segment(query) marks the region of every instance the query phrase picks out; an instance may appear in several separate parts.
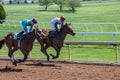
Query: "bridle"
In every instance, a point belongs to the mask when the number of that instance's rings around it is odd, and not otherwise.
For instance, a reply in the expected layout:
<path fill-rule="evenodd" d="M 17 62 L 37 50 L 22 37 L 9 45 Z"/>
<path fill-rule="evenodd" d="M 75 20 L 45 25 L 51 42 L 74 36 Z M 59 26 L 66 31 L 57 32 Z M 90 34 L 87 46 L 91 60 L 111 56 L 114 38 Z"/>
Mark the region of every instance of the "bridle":
<path fill-rule="evenodd" d="M 37 36 L 41 37 L 42 33 L 40 31 L 40 33 L 36 30 L 39 28 L 35 28 L 35 36 Z"/>

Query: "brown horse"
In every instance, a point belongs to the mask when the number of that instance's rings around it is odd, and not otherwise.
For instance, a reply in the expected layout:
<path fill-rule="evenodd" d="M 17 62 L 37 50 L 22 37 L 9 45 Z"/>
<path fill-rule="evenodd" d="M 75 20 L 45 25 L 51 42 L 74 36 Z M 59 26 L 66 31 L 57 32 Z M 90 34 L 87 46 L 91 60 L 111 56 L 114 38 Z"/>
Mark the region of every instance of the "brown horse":
<path fill-rule="evenodd" d="M 9 51 L 8 54 L 8 55 L 10 58 L 13 64 L 13 65 L 17 66 L 17 63 L 22 62 L 23 62 L 27 59 L 28 55 L 32 49 L 35 38 L 40 38 L 41 34 L 40 35 L 41 32 L 39 28 L 37 27 L 29 34 L 25 34 L 23 38 L 19 41 L 14 40 L 13 38 L 14 32 L 9 33 L 6 37 L 5 35 L 5 38 L 1 40 L 0 41 L 0 50 L 5 42 L 7 46 Z M 14 57 L 13 53 L 18 50 L 19 49 L 20 49 L 24 56 L 24 58 L 23 59 L 15 60 Z M 18 45 L 19 43 L 19 47 Z"/>
<path fill-rule="evenodd" d="M 52 54 L 49 55 L 52 56 L 52 59 L 55 59 L 59 57 L 60 51 L 63 45 L 64 41 L 65 38 L 67 34 L 73 35 L 74 37 L 75 33 L 72 29 L 71 24 L 65 24 L 61 29 L 59 33 L 54 36 L 53 38 L 44 38 L 46 39 L 37 38 L 38 41 L 41 45 L 41 50 L 47 57 L 48 62 L 49 60 L 50 59 L 48 54 L 47 51 L 47 50 L 50 46 L 54 48 L 56 52 L 56 56 Z M 44 32 L 44 31 L 43 30 L 43 32 Z"/>

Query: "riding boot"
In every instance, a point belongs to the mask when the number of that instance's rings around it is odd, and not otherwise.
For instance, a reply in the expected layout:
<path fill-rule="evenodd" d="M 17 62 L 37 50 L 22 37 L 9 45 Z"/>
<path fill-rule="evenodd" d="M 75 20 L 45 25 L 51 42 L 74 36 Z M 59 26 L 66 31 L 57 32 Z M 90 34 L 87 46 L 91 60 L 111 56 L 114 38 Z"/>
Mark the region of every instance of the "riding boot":
<path fill-rule="evenodd" d="M 59 31 L 57 31 L 58 36 L 57 37 L 60 41 L 61 37 L 61 36 Z"/>
<path fill-rule="evenodd" d="M 18 39 L 20 39 L 20 38 L 24 32 L 25 31 L 22 31 L 17 34 Z"/>
<path fill-rule="evenodd" d="M 53 38 L 56 33 L 57 35 L 56 31 L 52 30 L 51 30 L 48 35 L 49 38 Z"/>

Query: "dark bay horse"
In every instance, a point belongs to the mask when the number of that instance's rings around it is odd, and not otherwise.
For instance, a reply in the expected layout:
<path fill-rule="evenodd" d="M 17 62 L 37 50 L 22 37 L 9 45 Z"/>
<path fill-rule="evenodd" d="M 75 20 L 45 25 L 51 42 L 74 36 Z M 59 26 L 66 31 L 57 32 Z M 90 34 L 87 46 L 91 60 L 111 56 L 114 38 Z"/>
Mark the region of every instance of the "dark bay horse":
<path fill-rule="evenodd" d="M 36 38 L 40 38 L 41 34 L 40 35 L 41 32 L 39 28 L 37 27 L 34 29 L 33 30 L 30 34 L 26 34 L 25 33 L 24 38 L 21 39 L 20 42 L 13 39 L 14 32 L 12 32 L 7 35 L 6 35 L 4 39 L 0 40 L 0 50 L 5 42 L 7 46 L 9 51 L 8 54 L 8 55 L 10 58 L 14 66 L 15 65 L 16 67 L 17 63 L 23 62 L 27 59 L 28 55 L 32 49 L 34 41 Z M 15 60 L 14 57 L 13 53 L 18 50 L 19 49 L 20 49 L 24 56 L 24 58 L 23 59 Z M 20 46 L 18 46 L 19 43 Z"/>
<path fill-rule="evenodd" d="M 59 33 L 57 34 L 52 38 L 44 38 L 46 39 L 37 38 L 38 41 L 41 45 L 41 50 L 47 57 L 48 62 L 50 58 L 48 53 L 47 54 L 47 50 L 50 46 L 54 48 L 56 52 L 56 56 L 52 54 L 50 54 L 51 57 L 52 55 L 52 59 L 55 59 L 59 57 L 60 51 L 63 45 L 64 41 L 65 38 L 67 34 L 73 35 L 74 37 L 75 33 L 72 29 L 71 24 L 67 24 L 67 22 L 61 29 Z M 43 32 L 44 32 L 44 31 L 43 30 Z"/>

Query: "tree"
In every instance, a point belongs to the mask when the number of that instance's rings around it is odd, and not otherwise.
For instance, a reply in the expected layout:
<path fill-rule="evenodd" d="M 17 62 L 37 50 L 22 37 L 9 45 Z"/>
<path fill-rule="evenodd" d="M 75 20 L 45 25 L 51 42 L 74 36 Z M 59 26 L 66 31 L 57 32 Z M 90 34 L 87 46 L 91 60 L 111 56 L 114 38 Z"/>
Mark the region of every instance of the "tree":
<path fill-rule="evenodd" d="M 0 3 L 0 23 L 1 25 L 4 21 L 6 17 L 6 13 L 2 5 Z"/>
<path fill-rule="evenodd" d="M 35 1 L 30 2 L 33 4 L 34 2 Z"/>
<path fill-rule="evenodd" d="M 9 4 L 12 4 L 12 0 L 9 0 Z"/>
<path fill-rule="evenodd" d="M 15 4 L 16 3 L 19 4 L 21 2 L 18 0 L 13 0 Z"/>
<path fill-rule="evenodd" d="M 75 8 L 80 6 L 80 0 L 73 0 L 75 1 L 71 0 L 67 0 L 66 3 L 67 6 L 71 8 L 72 12 L 75 12 Z"/>
<path fill-rule="evenodd" d="M 27 4 L 28 3 L 27 0 L 24 0 L 24 3 Z"/>
<path fill-rule="evenodd" d="M 54 3 L 59 5 L 60 11 L 64 10 L 63 9 L 63 5 L 65 4 L 65 0 L 54 0 Z"/>
<path fill-rule="evenodd" d="M 50 4 L 51 6 L 52 0 L 39 0 L 39 4 L 42 6 L 46 6 L 45 7 L 46 12 L 48 7 Z"/>

